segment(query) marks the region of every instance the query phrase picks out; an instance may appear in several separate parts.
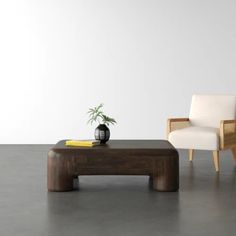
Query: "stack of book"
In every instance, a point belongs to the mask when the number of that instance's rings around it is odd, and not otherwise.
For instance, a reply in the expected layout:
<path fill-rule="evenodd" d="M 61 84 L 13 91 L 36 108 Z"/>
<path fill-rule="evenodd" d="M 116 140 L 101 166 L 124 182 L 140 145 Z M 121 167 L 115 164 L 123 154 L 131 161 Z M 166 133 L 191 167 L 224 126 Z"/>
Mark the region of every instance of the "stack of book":
<path fill-rule="evenodd" d="M 65 143 L 66 146 L 76 146 L 87 147 L 91 147 L 95 146 L 100 145 L 100 141 L 94 140 L 67 140 Z"/>

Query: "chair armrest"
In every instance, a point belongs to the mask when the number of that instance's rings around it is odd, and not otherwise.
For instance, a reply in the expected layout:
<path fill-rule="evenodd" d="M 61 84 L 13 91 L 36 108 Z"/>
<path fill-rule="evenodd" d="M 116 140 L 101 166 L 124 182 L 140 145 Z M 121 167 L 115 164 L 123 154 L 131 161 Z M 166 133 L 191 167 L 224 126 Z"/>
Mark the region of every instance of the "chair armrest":
<path fill-rule="evenodd" d="M 222 120 L 220 124 L 220 147 L 223 151 L 223 149 L 231 148 L 236 146 L 236 120 Z"/>
<path fill-rule="evenodd" d="M 184 128 L 190 126 L 190 123 L 189 118 L 169 118 L 167 121 L 167 139 L 169 134 L 169 133 L 175 130 Z"/>

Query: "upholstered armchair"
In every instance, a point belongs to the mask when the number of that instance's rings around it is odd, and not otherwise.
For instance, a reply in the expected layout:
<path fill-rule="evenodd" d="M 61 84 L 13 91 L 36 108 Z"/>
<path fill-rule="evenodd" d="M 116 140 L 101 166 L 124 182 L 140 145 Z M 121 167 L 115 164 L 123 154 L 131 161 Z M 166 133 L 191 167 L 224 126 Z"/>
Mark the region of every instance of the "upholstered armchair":
<path fill-rule="evenodd" d="M 190 113 L 188 118 L 172 118 L 167 120 L 167 139 L 177 148 L 189 150 L 189 161 L 193 161 L 194 150 L 209 150 L 213 151 L 213 158 L 216 172 L 218 172 L 220 168 L 219 161 L 219 151 L 227 149 L 231 149 L 235 162 L 236 160 L 236 96 L 212 95 L 194 95 L 192 98 Z"/>

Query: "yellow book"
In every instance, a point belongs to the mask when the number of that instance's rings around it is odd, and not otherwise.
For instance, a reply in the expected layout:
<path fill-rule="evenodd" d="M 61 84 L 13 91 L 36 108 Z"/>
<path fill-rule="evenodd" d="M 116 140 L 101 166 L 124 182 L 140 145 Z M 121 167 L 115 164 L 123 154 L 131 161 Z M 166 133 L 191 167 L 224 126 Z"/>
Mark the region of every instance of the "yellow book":
<path fill-rule="evenodd" d="M 94 140 L 67 140 L 65 144 L 67 146 L 79 146 L 92 147 L 100 144 L 100 141 Z"/>

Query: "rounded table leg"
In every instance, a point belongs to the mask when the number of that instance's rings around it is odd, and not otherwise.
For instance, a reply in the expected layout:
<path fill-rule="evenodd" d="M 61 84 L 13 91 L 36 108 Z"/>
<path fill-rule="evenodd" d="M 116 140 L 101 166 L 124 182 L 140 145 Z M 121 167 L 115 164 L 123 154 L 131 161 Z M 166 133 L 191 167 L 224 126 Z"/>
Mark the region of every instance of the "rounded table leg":
<path fill-rule="evenodd" d="M 70 159 L 63 158 L 63 156 L 53 151 L 50 151 L 48 155 L 47 176 L 47 183 L 48 191 L 70 191 L 74 189 L 73 182 L 74 182 L 74 178 L 69 160 Z"/>
<path fill-rule="evenodd" d="M 162 159 L 155 162 L 155 170 L 153 174 L 153 189 L 159 191 L 167 191 L 165 192 L 172 191 L 177 191 L 179 187 L 179 168 L 178 157 L 174 156 L 169 156 L 171 157 L 163 157 Z"/>
<path fill-rule="evenodd" d="M 73 183 L 73 188 L 74 190 L 78 190 L 79 188 L 79 178 L 77 175 L 75 178 L 74 176 Z"/>

